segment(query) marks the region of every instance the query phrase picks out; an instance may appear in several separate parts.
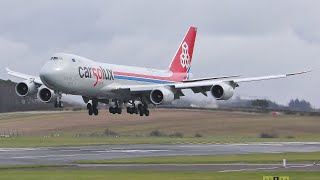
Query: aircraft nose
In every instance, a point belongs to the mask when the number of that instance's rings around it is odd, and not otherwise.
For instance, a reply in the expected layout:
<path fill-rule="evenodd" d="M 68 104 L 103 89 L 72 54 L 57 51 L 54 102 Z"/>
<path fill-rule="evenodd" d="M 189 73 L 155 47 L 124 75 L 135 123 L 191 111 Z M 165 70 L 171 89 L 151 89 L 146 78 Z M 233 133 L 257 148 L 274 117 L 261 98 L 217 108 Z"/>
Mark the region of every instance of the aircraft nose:
<path fill-rule="evenodd" d="M 40 78 L 43 83 L 48 87 L 54 89 L 53 87 L 54 87 L 59 80 L 58 80 L 60 73 L 61 75 L 62 68 L 58 65 L 54 63 L 50 62 L 48 62 L 41 68 L 40 73 Z"/>

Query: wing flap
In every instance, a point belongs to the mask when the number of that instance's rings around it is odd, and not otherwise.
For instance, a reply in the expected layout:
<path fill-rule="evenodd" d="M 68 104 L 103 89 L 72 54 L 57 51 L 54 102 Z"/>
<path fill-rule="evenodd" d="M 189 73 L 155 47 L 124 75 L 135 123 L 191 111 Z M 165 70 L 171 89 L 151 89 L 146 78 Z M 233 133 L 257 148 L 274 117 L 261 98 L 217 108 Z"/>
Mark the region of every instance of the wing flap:
<path fill-rule="evenodd" d="M 201 81 L 214 80 L 218 80 L 232 78 L 240 77 L 240 75 L 234 75 L 232 76 L 225 76 L 215 77 L 203 78 L 195 79 L 187 80 L 183 81 L 183 83 L 196 82 Z"/>

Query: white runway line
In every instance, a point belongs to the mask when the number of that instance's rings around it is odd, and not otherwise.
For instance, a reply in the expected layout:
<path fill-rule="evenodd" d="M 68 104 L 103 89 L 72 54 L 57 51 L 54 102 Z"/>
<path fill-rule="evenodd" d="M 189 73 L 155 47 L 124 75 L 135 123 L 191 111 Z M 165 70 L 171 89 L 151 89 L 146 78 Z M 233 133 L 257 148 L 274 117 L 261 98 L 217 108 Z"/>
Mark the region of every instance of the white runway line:
<path fill-rule="evenodd" d="M 74 150 L 70 150 L 72 149 L 68 150 L 67 149 L 65 150 L 59 150 L 57 151 L 66 152 L 70 152 L 79 151 L 77 152 L 82 151 L 78 149 Z"/>
<path fill-rule="evenodd" d="M 48 155 L 30 156 L 25 156 L 11 157 L 9 158 L 16 159 L 30 159 L 43 158 L 60 157 L 64 157 L 81 156 L 91 156 L 104 155 L 108 153 L 138 153 L 155 152 L 166 152 L 171 150 L 108 150 L 106 151 L 90 151 L 93 152 L 98 152 L 99 154 L 90 153 L 78 154 L 57 155 Z M 1 158 L 5 158 L 5 159 L 7 158 L 3 157 Z"/>
<path fill-rule="evenodd" d="M 39 149 L 33 148 L 0 148 L 0 152 L 13 152 L 28 151 L 32 151 L 37 150 Z"/>
<path fill-rule="evenodd" d="M 280 167 L 271 167 L 259 168 L 255 168 L 241 169 L 229 170 L 217 171 L 220 172 L 234 172 L 249 171 L 265 170 L 283 169 L 298 168 L 305 168 L 314 166 L 316 165 L 311 164 L 311 165 L 309 164 L 307 165 L 300 165 L 288 166 L 285 168 L 278 166 Z"/>
<path fill-rule="evenodd" d="M 167 152 L 171 150 L 102 150 L 100 151 L 93 151 L 91 152 L 106 153 L 139 153 L 154 152 Z"/>
<path fill-rule="evenodd" d="M 259 168 L 245 169 L 232 170 L 228 170 L 218 171 L 219 172 L 236 172 L 245 171 L 249 171 L 264 170 L 272 170 L 280 168 L 281 167 L 272 167 L 268 168 Z"/>
<path fill-rule="evenodd" d="M 34 156 L 21 156 L 15 157 L 3 158 L 5 157 L 0 158 L 1 159 L 12 159 L 10 158 L 15 159 L 30 159 L 45 158 L 50 158 L 65 157 L 80 156 L 94 156 L 105 155 L 105 153 L 102 153 L 98 154 L 77 154 L 61 155 L 50 155 Z"/>

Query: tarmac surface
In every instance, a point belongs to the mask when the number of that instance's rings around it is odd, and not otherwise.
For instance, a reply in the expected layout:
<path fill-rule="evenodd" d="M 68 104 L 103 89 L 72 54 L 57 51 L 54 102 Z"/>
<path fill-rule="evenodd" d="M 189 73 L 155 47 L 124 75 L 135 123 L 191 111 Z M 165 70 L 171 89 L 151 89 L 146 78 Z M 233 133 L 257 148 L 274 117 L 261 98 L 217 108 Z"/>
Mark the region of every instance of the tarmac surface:
<path fill-rule="evenodd" d="M 200 172 L 204 171 L 229 172 L 252 171 L 313 171 L 320 172 L 320 166 L 312 163 L 293 163 L 289 164 L 285 167 L 282 166 L 282 164 L 247 164 L 235 163 L 233 164 L 78 164 L 68 168 L 74 169 L 99 170 L 128 170 L 137 171 L 141 170 L 148 171 L 162 171 L 166 172 L 171 171 L 177 171 L 194 172 L 192 171 Z"/>
<path fill-rule="evenodd" d="M 153 145 L 149 144 L 141 145 L 111 145 L 89 146 L 61 147 L 18 148 L 0 148 L 0 166 L 21 165 L 46 164 L 71 164 L 75 167 L 81 169 L 96 169 L 119 170 L 126 170 L 177 171 L 221 171 L 225 172 L 232 171 L 270 170 L 301 170 L 301 169 L 313 171 L 320 171 L 320 166 L 311 164 L 288 164 L 288 168 L 283 168 L 279 158 L 279 164 L 221 164 L 210 165 L 204 164 L 200 165 L 172 164 L 168 165 L 164 164 L 144 165 L 145 164 L 135 165 L 130 164 L 118 165 L 87 165 L 73 164 L 75 160 L 111 159 L 142 157 L 176 156 L 209 155 L 244 154 L 269 153 L 302 152 L 315 152 L 320 151 L 320 142 L 281 142 L 279 143 L 271 143 L 227 144 L 183 144 L 161 145 Z"/>

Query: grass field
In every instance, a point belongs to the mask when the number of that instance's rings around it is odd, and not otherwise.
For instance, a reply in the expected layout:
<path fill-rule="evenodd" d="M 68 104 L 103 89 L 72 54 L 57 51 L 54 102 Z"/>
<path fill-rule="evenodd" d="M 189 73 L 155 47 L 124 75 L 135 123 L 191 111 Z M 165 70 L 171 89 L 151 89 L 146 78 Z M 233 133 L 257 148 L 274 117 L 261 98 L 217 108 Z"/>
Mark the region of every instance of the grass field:
<path fill-rule="evenodd" d="M 237 155 L 225 155 L 203 156 L 184 156 L 162 157 L 140 158 L 121 159 L 101 160 L 84 160 L 76 161 L 76 163 L 89 164 L 214 164 L 237 163 L 281 163 L 282 159 L 286 159 L 288 163 L 289 162 L 320 162 L 320 152 L 312 152 L 310 153 L 287 153 L 265 154 L 259 154 Z"/>
<path fill-rule="evenodd" d="M 51 113 L 47 112 L 43 114 L 31 113 L 8 113 L 0 114 L 0 135 L 14 134 L 17 137 L 5 138 L 0 138 L 0 147 L 26 147 L 80 145 L 107 144 L 148 144 L 152 143 L 156 144 L 185 143 L 231 143 L 256 142 L 303 141 L 301 142 L 310 141 L 320 142 L 320 118 L 315 116 L 281 115 L 274 117 L 269 114 L 234 112 L 199 110 L 188 110 L 152 109 L 151 116 L 147 117 L 126 114 L 118 115 L 113 115 L 101 110 L 100 116 L 88 116 L 85 111 L 74 112 Z M 179 132 L 183 134 L 184 138 L 156 137 L 149 137 L 150 131 L 158 130 L 167 135 L 173 134 Z M 102 134 L 107 128 L 117 133 L 121 137 L 107 137 Z M 277 134 L 280 138 L 259 138 L 260 134 L 264 132 Z M 204 137 L 198 138 L 193 138 L 196 133 L 200 134 Z"/>
<path fill-rule="evenodd" d="M 233 172 L 229 173 L 207 172 L 158 172 L 136 171 L 118 171 L 84 170 L 78 171 L 80 170 L 64 170 L 50 171 L 42 170 L 36 171 L 32 170 L 28 171 L 12 170 L 2 170 L 0 174 L 0 179 L 12 180 L 23 179 L 27 180 L 58 179 L 73 179 L 82 180 L 93 179 L 97 180 L 101 179 L 116 180 L 128 180 L 126 179 L 135 180 L 147 179 L 158 180 L 184 179 L 186 180 L 190 179 L 211 180 L 261 180 L 263 176 L 289 176 L 291 180 L 318 180 L 320 176 L 320 172 Z"/>

